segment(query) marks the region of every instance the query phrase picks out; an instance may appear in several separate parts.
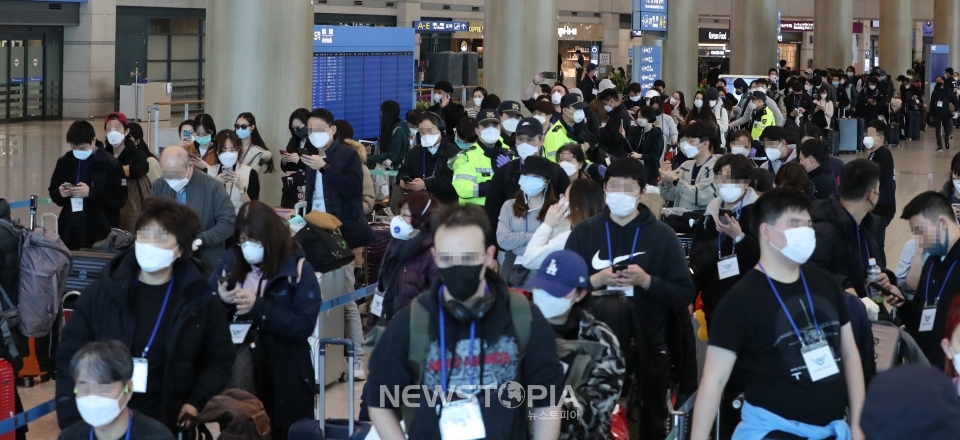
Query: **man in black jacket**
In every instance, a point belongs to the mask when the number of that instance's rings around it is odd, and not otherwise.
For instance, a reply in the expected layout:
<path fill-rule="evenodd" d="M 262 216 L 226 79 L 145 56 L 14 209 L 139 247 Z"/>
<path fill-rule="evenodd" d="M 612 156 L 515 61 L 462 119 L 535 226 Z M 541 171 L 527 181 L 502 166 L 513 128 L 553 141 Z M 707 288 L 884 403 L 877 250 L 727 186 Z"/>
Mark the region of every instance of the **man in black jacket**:
<path fill-rule="evenodd" d="M 814 197 L 817 199 L 827 199 L 834 195 L 839 193 L 836 181 L 834 177 L 831 169 L 827 166 L 830 158 L 827 144 L 819 139 L 810 139 L 803 143 L 798 149 L 798 159 L 807 171 L 809 177 L 814 186 Z"/>
<path fill-rule="evenodd" d="M 885 248 L 885 232 L 896 213 L 896 189 L 895 166 L 893 156 L 886 144 L 886 134 L 889 130 L 888 125 L 882 121 L 876 120 L 869 124 L 864 134 L 864 149 L 869 152 L 869 159 L 878 165 L 880 169 L 880 177 L 879 198 L 872 212 L 877 218 L 877 225 L 874 232 L 882 253 Z"/>
<path fill-rule="evenodd" d="M 613 131 L 619 133 L 629 133 L 632 128 L 632 119 L 630 116 L 629 111 L 626 105 L 620 98 L 615 89 L 608 89 L 599 93 L 598 98 L 608 115 L 608 119 L 606 124 L 600 131 Z"/>
<path fill-rule="evenodd" d="M 857 116 L 864 119 L 868 123 L 878 118 L 886 110 L 889 100 L 889 96 L 885 94 L 882 88 L 878 87 L 879 81 L 878 76 L 870 76 L 867 81 L 867 87 L 860 92 L 858 98 L 858 103 L 856 104 Z"/>
<path fill-rule="evenodd" d="M 632 158 L 621 158 L 613 161 L 605 173 L 606 210 L 601 214 L 578 224 L 571 233 L 566 243 L 566 249 L 572 250 L 590 263 L 590 290 L 621 290 L 635 306 L 644 335 L 642 361 L 642 382 L 639 399 L 643 402 L 640 425 L 641 438 L 662 440 L 666 434 L 663 421 L 668 413 L 663 398 L 667 388 L 667 364 L 664 334 L 669 309 L 685 309 L 694 300 L 695 292 L 684 253 L 673 230 L 655 218 L 651 211 L 639 202 L 645 191 L 647 172 L 642 163 Z M 628 341 L 620 341 L 623 347 Z"/>
<path fill-rule="evenodd" d="M 797 80 L 792 87 L 793 94 L 784 96 L 787 118 L 791 118 L 796 122 L 798 126 L 808 121 L 813 114 L 816 107 L 813 99 L 805 90 L 805 80 Z"/>
<path fill-rule="evenodd" d="M 123 169 L 117 159 L 97 145 L 95 129 L 88 121 L 76 121 L 68 128 L 66 139 L 72 150 L 60 158 L 52 175 L 48 189 L 51 200 L 62 208 L 58 221 L 60 237 L 70 250 L 91 247 L 94 243 L 103 239 L 110 233 L 111 229 L 119 225 L 121 208 L 126 204 L 128 196 L 127 184 Z"/>
<path fill-rule="evenodd" d="M 438 115 L 444 120 L 446 128 L 444 135 L 452 139 L 454 135 L 454 129 L 461 118 L 467 116 L 463 105 L 451 102 L 453 87 L 449 81 L 439 81 L 434 86 L 432 98 L 434 105 L 428 110 Z"/>
<path fill-rule="evenodd" d="M 952 132 L 952 120 L 956 111 L 960 111 L 960 106 L 956 95 L 951 88 L 946 87 L 944 81 L 943 77 L 938 77 L 933 91 L 931 97 L 928 115 L 933 121 L 933 127 L 936 133 L 937 145 L 937 151 L 942 151 L 945 144 L 947 151 L 950 147 L 950 139 Z M 952 104 L 955 111 L 953 114 L 950 110 Z"/>

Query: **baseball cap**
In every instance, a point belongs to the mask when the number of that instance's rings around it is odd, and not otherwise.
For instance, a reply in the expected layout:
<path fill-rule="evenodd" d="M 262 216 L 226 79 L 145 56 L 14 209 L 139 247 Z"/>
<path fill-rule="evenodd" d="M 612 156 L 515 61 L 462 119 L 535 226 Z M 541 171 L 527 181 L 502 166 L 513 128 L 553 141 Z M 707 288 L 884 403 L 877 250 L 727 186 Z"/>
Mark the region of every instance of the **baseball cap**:
<path fill-rule="evenodd" d="M 485 109 L 478 112 L 475 119 L 478 124 L 490 121 L 496 122 L 500 123 L 500 114 L 495 110 Z"/>
<path fill-rule="evenodd" d="M 660 94 L 657 90 L 651 89 L 647 91 L 644 97 L 645 98 L 651 98 L 660 96 Z"/>
<path fill-rule="evenodd" d="M 764 92 L 757 90 L 752 93 L 753 100 L 754 99 L 755 99 L 766 102 L 766 95 Z"/>
<path fill-rule="evenodd" d="M 505 114 L 516 117 L 517 116 L 521 116 L 520 104 L 515 101 L 502 101 L 496 110 L 501 114 Z"/>
<path fill-rule="evenodd" d="M 124 126 L 128 126 L 128 119 L 123 113 L 119 112 L 111 112 L 106 116 L 104 120 L 104 125 L 111 120 L 117 120 L 121 122 Z"/>
<path fill-rule="evenodd" d="M 604 79 L 600 81 L 598 89 L 601 92 L 606 90 L 609 89 L 615 88 L 615 86 L 613 82 L 609 79 Z"/>
<path fill-rule="evenodd" d="M 533 175 L 541 177 L 548 180 L 552 180 L 553 178 L 556 165 L 548 159 L 538 156 L 531 155 L 526 158 L 523 163 L 523 168 L 519 171 L 523 175 Z M 570 288 L 566 290 L 569 292 Z"/>
<path fill-rule="evenodd" d="M 880 70 L 879 75 L 884 76 L 888 75 L 886 74 L 888 73 L 884 70 Z"/>
<path fill-rule="evenodd" d="M 587 103 L 583 102 L 583 99 L 580 95 L 572 93 L 567 93 L 561 100 L 561 108 L 573 107 L 573 108 L 578 110 L 588 107 Z"/>
<path fill-rule="evenodd" d="M 542 136 L 542 125 L 537 119 L 533 118 L 523 118 L 519 123 L 516 130 L 516 135 L 537 136 Z"/>
<path fill-rule="evenodd" d="M 540 288 L 553 296 L 559 298 L 566 297 L 574 288 L 586 288 L 588 281 L 588 271 L 586 263 L 577 253 L 569 250 L 561 250 L 549 254 L 542 263 L 539 271 L 528 283 L 528 289 Z M 526 158 L 528 162 L 533 156 Z M 525 168 L 529 165 L 525 161 Z"/>
<path fill-rule="evenodd" d="M 960 399 L 952 383 L 942 372 L 931 367 L 918 364 L 910 364 L 892 368 L 876 376 L 871 382 L 867 391 L 861 418 L 861 426 L 866 437 L 872 440 L 888 440 L 912 438 L 954 439 L 960 431 Z"/>

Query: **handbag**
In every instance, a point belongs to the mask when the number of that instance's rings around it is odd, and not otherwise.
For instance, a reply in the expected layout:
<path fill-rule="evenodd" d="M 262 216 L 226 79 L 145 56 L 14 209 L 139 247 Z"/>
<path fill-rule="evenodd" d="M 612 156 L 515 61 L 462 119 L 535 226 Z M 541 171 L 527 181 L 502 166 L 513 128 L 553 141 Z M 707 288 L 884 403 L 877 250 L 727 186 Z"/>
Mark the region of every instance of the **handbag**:
<path fill-rule="evenodd" d="M 107 237 L 102 240 L 95 243 L 92 247 L 92 251 L 118 254 L 127 249 L 134 243 L 135 239 L 134 235 L 124 230 L 113 227 Z"/>

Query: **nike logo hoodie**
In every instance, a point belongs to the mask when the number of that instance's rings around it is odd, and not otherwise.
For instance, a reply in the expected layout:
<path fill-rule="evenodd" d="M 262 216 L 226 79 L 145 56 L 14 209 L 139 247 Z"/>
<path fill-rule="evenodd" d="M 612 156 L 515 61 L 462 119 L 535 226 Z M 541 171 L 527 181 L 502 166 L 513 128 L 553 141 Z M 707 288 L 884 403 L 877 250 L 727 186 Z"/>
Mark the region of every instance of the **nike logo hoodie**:
<path fill-rule="evenodd" d="M 645 290 L 635 285 L 632 300 L 644 333 L 645 346 L 648 351 L 659 350 L 664 346 L 664 332 L 668 309 L 684 309 L 695 299 L 695 291 L 688 267 L 688 263 L 676 234 L 670 227 L 656 219 L 650 210 L 640 203 L 638 216 L 624 227 L 611 220 L 608 208 L 599 215 L 577 225 L 572 231 L 566 243 L 566 248 L 577 253 L 586 261 L 590 276 L 619 262 L 629 263 L 632 255 L 632 264 L 637 264 L 652 277 L 650 288 Z M 608 248 L 605 224 L 609 224 L 611 252 Z M 635 234 L 640 229 L 635 249 L 632 248 Z"/>

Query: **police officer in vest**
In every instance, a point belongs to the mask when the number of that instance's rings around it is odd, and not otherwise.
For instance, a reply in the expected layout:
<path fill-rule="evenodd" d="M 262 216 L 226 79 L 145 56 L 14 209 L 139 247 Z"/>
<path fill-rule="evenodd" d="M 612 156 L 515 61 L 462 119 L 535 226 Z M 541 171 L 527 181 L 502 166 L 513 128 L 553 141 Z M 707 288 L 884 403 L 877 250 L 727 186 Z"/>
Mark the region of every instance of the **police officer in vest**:
<path fill-rule="evenodd" d="M 517 127 L 523 117 L 520 108 L 520 103 L 513 101 L 502 101 L 497 109 L 501 116 L 501 132 L 500 139 L 511 152 L 516 156 L 516 144 L 515 139 Z"/>
<path fill-rule="evenodd" d="M 458 195 L 461 204 L 472 203 L 484 205 L 490 181 L 495 171 L 512 160 L 510 151 L 504 148 L 500 138 L 500 113 L 494 110 L 485 109 L 478 112 L 476 119 L 477 123 L 478 142 L 458 154 L 452 161 L 450 166 L 453 171 L 453 186 Z"/>
<path fill-rule="evenodd" d="M 569 143 L 575 143 L 583 145 L 588 135 L 588 128 L 584 122 L 586 117 L 585 109 L 589 106 L 579 94 L 570 93 L 564 96 L 561 101 L 561 118 L 551 126 L 544 140 L 544 151 L 543 156 L 552 161 L 557 162 L 556 154 L 559 149 Z"/>

